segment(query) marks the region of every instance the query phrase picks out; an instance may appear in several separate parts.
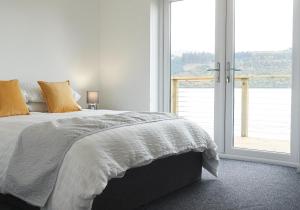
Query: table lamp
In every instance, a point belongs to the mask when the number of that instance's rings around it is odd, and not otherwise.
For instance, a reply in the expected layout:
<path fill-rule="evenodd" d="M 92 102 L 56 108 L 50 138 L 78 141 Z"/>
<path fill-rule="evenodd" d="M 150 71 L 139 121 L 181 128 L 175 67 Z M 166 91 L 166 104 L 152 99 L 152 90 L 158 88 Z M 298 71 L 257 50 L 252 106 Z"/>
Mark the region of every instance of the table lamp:
<path fill-rule="evenodd" d="M 87 91 L 87 99 L 88 109 L 96 110 L 97 108 L 97 104 L 99 104 L 99 91 Z"/>

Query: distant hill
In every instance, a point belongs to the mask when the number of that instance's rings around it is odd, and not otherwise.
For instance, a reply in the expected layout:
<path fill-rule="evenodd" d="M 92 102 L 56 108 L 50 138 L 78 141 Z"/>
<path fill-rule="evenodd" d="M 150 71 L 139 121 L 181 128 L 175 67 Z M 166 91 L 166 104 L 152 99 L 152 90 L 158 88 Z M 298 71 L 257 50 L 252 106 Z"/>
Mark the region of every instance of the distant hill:
<path fill-rule="evenodd" d="M 287 50 L 268 52 L 240 52 L 235 54 L 235 68 L 243 70 L 240 72 L 236 72 L 236 75 L 290 75 L 292 70 L 292 48 Z M 212 72 L 207 71 L 207 69 L 214 68 L 215 63 L 214 58 L 214 54 L 210 53 L 202 52 L 187 52 L 179 56 L 173 55 L 171 59 L 171 68 L 173 76 L 204 76 L 213 75 Z M 250 81 L 250 87 L 273 88 L 283 88 L 290 87 L 291 85 L 290 79 L 268 79 L 260 80 L 255 79 Z M 211 82 L 200 82 L 196 83 L 192 83 L 180 84 L 184 86 L 195 87 L 201 86 L 202 87 L 210 87 L 214 84 Z"/>

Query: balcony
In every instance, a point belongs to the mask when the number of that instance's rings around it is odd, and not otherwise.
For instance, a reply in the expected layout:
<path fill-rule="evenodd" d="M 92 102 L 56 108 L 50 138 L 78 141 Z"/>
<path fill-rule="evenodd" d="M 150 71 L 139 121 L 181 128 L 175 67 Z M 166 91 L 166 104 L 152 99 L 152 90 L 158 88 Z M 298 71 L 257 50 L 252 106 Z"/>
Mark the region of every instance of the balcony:
<path fill-rule="evenodd" d="M 290 153 L 290 124 L 291 88 L 250 88 L 248 83 L 252 80 L 290 80 L 290 75 L 251 75 L 243 76 L 235 76 L 235 81 L 238 85 L 234 92 L 235 96 L 234 121 L 234 146 L 237 148 L 268 151 L 283 153 Z M 190 88 L 184 87 L 184 83 L 189 82 L 213 82 L 214 76 L 193 76 L 189 77 L 175 76 L 171 79 L 172 102 L 171 106 L 172 112 L 196 122 L 206 130 L 213 137 L 214 119 L 214 115 L 213 111 L 214 103 L 214 89 L 210 88 L 194 87 Z"/>

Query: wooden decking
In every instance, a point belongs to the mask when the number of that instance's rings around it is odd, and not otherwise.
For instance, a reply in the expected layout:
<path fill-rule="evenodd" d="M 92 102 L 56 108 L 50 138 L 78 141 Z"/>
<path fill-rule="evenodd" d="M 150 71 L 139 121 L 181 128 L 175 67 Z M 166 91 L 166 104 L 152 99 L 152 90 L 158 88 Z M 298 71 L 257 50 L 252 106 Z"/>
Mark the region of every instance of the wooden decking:
<path fill-rule="evenodd" d="M 290 153 L 290 144 L 289 140 L 279 140 L 265 139 L 246 137 L 235 137 L 234 145 L 236 148 L 240 148 L 254 150 L 258 150 L 275 152 L 284 153 Z"/>

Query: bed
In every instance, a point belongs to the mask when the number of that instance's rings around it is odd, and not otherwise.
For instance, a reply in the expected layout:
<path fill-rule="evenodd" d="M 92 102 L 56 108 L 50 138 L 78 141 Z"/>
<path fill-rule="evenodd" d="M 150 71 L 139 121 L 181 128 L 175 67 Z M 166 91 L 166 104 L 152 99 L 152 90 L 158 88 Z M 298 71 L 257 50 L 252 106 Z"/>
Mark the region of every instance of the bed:
<path fill-rule="evenodd" d="M 183 119 L 179 119 L 174 122 L 154 122 L 116 128 L 88 136 L 83 139 L 78 141 L 68 150 L 60 167 L 55 186 L 43 209 L 91 209 L 95 210 L 106 209 L 131 209 L 136 208 L 171 192 L 194 182 L 200 179 L 203 166 L 216 176 L 217 172 L 218 158 L 216 152 L 216 146 L 210 138 L 205 135 L 199 144 L 196 142 L 193 131 L 192 134 L 182 132 L 178 133 L 182 126 L 190 123 Z M 95 139 L 110 139 L 121 138 L 123 142 L 131 139 L 139 139 L 134 135 L 139 131 L 144 129 L 143 126 L 147 126 L 153 134 L 152 142 L 161 141 L 169 141 L 166 137 L 162 138 L 157 136 L 163 124 L 166 124 L 166 129 L 175 129 L 173 139 L 182 139 L 180 145 L 188 145 L 185 149 L 174 149 L 171 141 L 162 145 L 161 151 L 158 156 L 153 155 L 145 161 L 137 162 L 144 157 L 135 157 L 133 160 L 129 158 L 121 161 L 126 162 L 126 171 L 123 167 L 124 174 L 119 171 L 115 171 L 104 181 L 99 178 L 99 167 L 98 162 L 94 164 L 90 158 L 89 152 L 83 152 L 83 148 L 93 145 L 93 149 L 99 149 Z M 14 196 L 5 190 L 5 185 L 9 167 L 16 151 L 16 146 L 20 134 L 24 129 L 36 124 L 63 119 L 69 119 L 92 116 L 117 115 L 124 113 L 115 111 L 104 110 L 94 111 L 85 110 L 80 112 L 58 114 L 38 113 L 32 113 L 28 116 L 21 116 L 4 118 L 0 118 L 0 188 L 1 192 L 0 197 L 0 202 L 6 202 L 19 209 L 40 209 L 34 205 L 30 202 L 25 202 L 18 196 Z M 190 130 L 197 130 L 192 123 Z M 130 154 L 130 149 L 123 154 Z M 203 135 L 203 131 L 199 128 L 199 132 Z M 101 148 L 104 148 L 104 143 L 101 143 Z M 77 173 L 81 170 L 86 173 Z M 80 164 L 86 164 L 79 167 Z M 145 154 L 144 150 L 141 154 Z M 136 155 L 139 153 L 131 153 Z"/>

